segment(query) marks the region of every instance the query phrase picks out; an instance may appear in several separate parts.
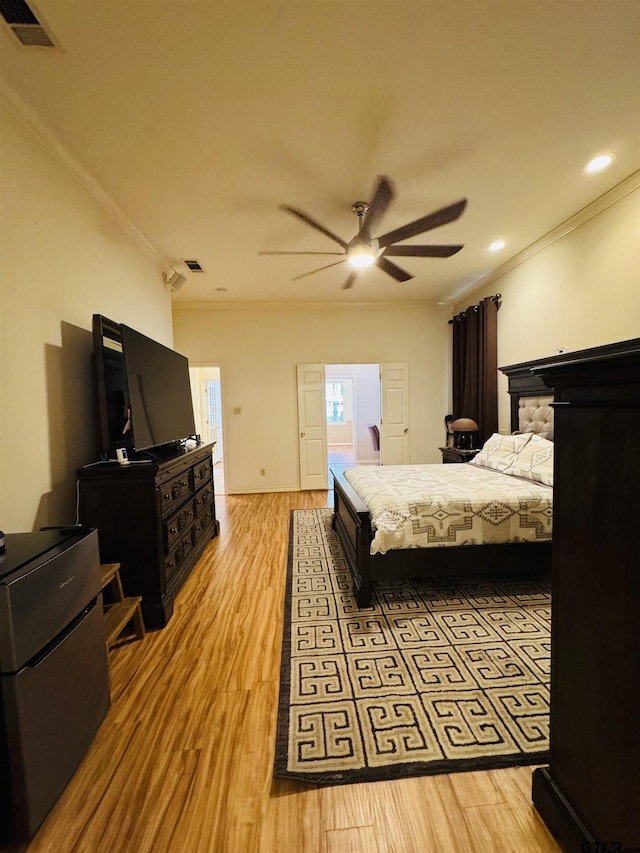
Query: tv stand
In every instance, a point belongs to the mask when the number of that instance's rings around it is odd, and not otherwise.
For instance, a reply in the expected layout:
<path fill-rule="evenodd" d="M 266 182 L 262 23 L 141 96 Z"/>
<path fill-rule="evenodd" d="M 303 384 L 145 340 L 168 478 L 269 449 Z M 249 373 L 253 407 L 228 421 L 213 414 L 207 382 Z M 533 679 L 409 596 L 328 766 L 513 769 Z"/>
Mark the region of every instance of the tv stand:
<path fill-rule="evenodd" d="M 77 471 L 79 482 L 79 517 L 82 524 L 98 529 L 101 563 L 121 563 L 120 573 L 126 596 L 141 596 L 145 625 L 149 628 L 163 628 L 171 618 L 175 598 L 210 540 L 218 535 L 219 525 L 215 513 L 212 443 L 193 448 L 173 448 L 170 454 L 148 460 L 145 464 L 136 463 L 121 465 L 116 462 L 88 466 Z"/>

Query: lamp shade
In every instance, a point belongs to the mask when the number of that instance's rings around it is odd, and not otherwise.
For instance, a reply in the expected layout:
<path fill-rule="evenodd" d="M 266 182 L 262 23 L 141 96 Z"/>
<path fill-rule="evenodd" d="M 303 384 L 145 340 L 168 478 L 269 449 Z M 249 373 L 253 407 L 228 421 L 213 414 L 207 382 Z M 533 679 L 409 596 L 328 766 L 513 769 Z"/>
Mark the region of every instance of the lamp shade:
<path fill-rule="evenodd" d="M 454 437 L 454 447 L 463 450 L 470 450 L 475 448 L 478 443 L 478 436 L 479 428 L 477 423 L 473 420 L 469 418 L 457 418 L 451 425 Z"/>
<path fill-rule="evenodd" d="M 454 432 L 459 431 L 477 431 L 479 428 L 477 423 L 473 420 L 469 418 L 459 418 L 453 421 L 451 425 Z"/>

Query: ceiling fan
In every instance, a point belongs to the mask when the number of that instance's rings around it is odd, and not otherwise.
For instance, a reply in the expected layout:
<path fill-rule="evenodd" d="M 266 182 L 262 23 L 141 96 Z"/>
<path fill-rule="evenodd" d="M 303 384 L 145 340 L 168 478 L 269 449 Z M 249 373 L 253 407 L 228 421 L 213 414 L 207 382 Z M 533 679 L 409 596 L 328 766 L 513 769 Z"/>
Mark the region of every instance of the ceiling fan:
<path fill-rule="evenodd" d="M 356 268 L 350 272 L 342 287 L 347 290 L 354 284 L 358 268 L 375 265 L 399 282 L 406 281 L 414 277 L 388 259 L 392 257 L 450 257 L 462 249 L 463 244 L 447 245 L 418 245 L 412 244 L 396 245 L 400 242 L 456 220 L 463 212 L 467 204 L 466 198 L 435 211 L 415 221 L 374 238 L 373 234 L 395 195 L 393 185 L 389 177 L 379 176 L 371 202 L 354 202 L 352 209 L 359 219 L 359 231 L 350 241 L 346 242 L 312 217 L 297 208 L 282 204 L 280 209 L 286 211 L 325 235 L 343 248 L 341 252 L 260 251 L 259 255 L 341 255 L 341 260 L 294 277 L 294 281 L 347 261 Z"/>

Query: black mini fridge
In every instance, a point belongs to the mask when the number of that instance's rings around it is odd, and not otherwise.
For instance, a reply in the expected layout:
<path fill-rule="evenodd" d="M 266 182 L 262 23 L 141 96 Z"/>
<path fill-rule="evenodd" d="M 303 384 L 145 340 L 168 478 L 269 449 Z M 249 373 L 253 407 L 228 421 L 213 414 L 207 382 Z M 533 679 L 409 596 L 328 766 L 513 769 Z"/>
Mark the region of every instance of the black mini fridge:
<path fill-rule="evenodd" d="M 101 573 L 97 531 L 83 527 L 6 535 L 6 551 L 0 557 L 0 844 L 25 840 L 33 836 L 80 764 L 110 706 L 110 688 L 103 613 L 100 591 Z"/>

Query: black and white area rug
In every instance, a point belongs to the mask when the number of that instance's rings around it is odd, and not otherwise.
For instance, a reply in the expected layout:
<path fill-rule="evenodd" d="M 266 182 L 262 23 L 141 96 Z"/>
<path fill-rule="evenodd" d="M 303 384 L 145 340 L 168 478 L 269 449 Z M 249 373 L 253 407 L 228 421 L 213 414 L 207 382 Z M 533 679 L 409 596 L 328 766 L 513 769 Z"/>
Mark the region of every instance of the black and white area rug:
<path fill-rule="evenodd" d="M 548 746 L 550 639 L 550 580 L 542 579 L 446 578 L 375 583 L 373 606 L 359 611 L 351 592 L 351 578 L 338 538 L 331 528 L 332 509 L 293 510 L 291 521 L 275 766 L 274 775 L 322 784 L 337 784 L 539 763 L 546 761 Z"/>

